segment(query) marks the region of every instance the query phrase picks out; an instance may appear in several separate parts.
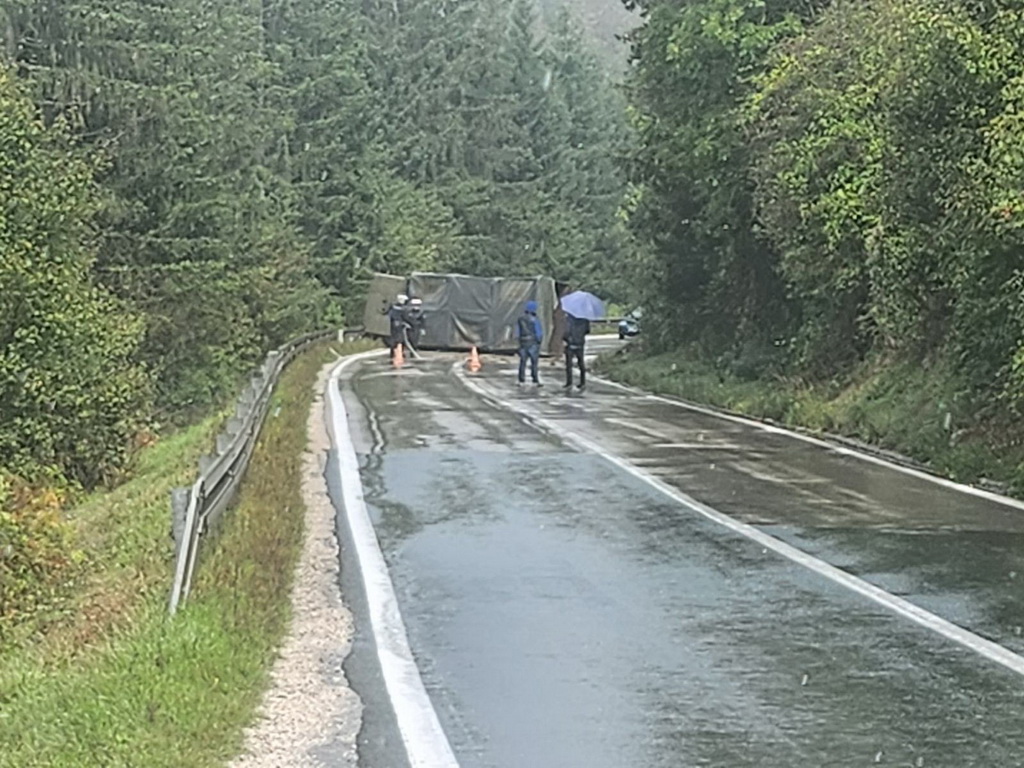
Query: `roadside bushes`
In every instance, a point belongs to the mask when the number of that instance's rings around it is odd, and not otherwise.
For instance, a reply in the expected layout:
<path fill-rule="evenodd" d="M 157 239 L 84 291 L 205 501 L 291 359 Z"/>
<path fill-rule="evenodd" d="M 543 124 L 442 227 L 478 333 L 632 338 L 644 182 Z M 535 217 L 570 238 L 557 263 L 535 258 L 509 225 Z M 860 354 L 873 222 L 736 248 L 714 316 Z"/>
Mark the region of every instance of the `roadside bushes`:
<path fill-rule="evenodd" d="M 863 359 L 869 350 L 910 360 L 946 349 L 963 356 L 975 383 L 985 387 L 1006 374 L 1024 325 L 1006 334 L 1019 291 L 1012 282 L 1024 264 L 1015 253 L 1021 246 L 1018 224 L 1021 171 L 1018 154 L 1005 147 L 1007 127 L 1014 131 L 1013 146 L 1023 138 L 1014 110 L 1012 85 L 1018 78 L 1020 47 L 1002 24 L 976 20 L 959 4 L 942 0 L 874 0 L 864 3 L 837 3 L 803 34 L 776 48 L 752 98 L 749 125 L 755 151 L 751 168 L 760 228 L 778 253 L 778 267 L 801 317 L 793 348 L 793 363 L 814 375 L 827 375 Z"/>
<path fill-rule="evenodd" d="M 34 107 L 6 71 L 0 70 L 0 415 L 0 628 L 15 616 L 54 596 L 77 559 L 61 510 L 70 489 L 113 481 L 127 469 L 148 407 L 149 382 L 145 371 L 133 361 L 142 328 L 137 318 L 92 283 L 90 273 L 92 261 L 90 222 L 96 200 L 90 163 L 68 150 L 61 128 L 44 129 Z"/>
<path fill-rule="evenodd" d="M 61 591 L 61 587 L 81 560 L 81 555 L 72 545 L 71 530 L 63 518 L 62 507 L 66 500 L 66 493 L 52 488 L 41 490 L 9 476 L 0 475 L 0 642 L 4 637 L 6 629 L 17 622 L 19 616 L 31 612 L 39 605 L 52 601 Z"/>
<path fill-rule="evenodd" d="M 147 407 L 148 381 L 144 371 L 132 360 L 142 331 L 138 319 L 92 283 L 89 271 L 92 261 L 90 222 L 96 199 L 89 162 L 70 151 L 60 128 L 44 129 L 33 105 L 6 72 L 0 71 L 0 254 L 0 425 L 0 468 L 30 479 L 44 469 L 87 486 L 115 478 L 126 466 L 132 452 L 132 439 L 139 429 Z"/>
<path fill-rule="evenodd" d="M 30 480 L 44 470 L 89 487 L 115 478 L 127 465 L 148 404 L 149 385 L 145 371 L 133 361 L 142 329 L 138 319 L 93 284 L 89 271 L 93 260 L 90 224 L 96 201 L 91 164 L 68 149 L 61 128 L 44 129 L 32 104 L 7 72 L 0 73 L 0 342 L 0 467 Z"/>
<path fill-rule="evenodd" d="M 634 58 L 629 87 L 640 144 L 630 164 L 635 192 L 628 212 L 632 229 L 649 250 L 645 329 L 653 352 L 695 353 L 723 377 L 748 380 L 767 392 L 781 380 L 833 396 L 847 389 L 854 404 L 835 427 L 930 461 L 959 477 L 989 475 L 1024 484 L 1024 463 L 1017 467 L 1024 396 L 1024 8 L 1009 0 L 839 0 L 798 4 L 782 0 L 638 0 L 649 22 L 633 34 Z M 938 389 L 957 402 L 952 433 L 932 422 L 945 416 L 929 412 L 927 429 L 918 429 L 913 413 Z M 883 383 L 885 392 L 868 398 L 862 389 Z M 809 408 L 810 422 L 820 421 L 817 408 Z"/>
<path fill-rule="evenodd" d="M 799 4 L 778 0 L 700 0 L 682 5 L 668 0 L 640 0 L 649 22 L 633 35 L 635 64 L 628 79 L 640 144 L 631 162 L 637 203 L 629 209 L 633 230 L 651 249 L 648 328 L 669 347 L 697 341 L 709 359 L 772 357 L 767 369 L 822 382 L 846 375 L 867 359 L 894 364 L 948 359 L 960 366 L 965 386 L 1018 406 L 1024 391 L 1024 10 L 1007 0 L 969 4 L 963 0 L 865 0 Z"/>

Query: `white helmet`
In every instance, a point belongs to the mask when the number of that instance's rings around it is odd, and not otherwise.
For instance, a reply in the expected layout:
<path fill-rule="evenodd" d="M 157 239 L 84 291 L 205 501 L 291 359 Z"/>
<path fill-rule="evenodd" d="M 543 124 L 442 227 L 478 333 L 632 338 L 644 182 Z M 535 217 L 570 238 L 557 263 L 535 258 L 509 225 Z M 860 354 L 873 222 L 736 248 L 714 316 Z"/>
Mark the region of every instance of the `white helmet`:
<path fill-rule="evenodd" d="M 423 302 L 422 303 L 422 299 L 418 298 L 411 298 L 409 301 L 410 304 L 414 306 L 421 306 Z"/>
<path fill-rule="evenodd" d="M 396 296 L 397 303 L 403 304 L 408 301 L 408 295 L 400 293 Z"/>

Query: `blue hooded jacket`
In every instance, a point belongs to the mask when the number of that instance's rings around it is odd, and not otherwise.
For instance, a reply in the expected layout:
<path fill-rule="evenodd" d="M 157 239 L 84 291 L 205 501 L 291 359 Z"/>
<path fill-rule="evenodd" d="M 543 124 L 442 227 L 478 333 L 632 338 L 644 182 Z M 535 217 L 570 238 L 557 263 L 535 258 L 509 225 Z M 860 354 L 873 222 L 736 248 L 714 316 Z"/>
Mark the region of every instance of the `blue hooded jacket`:
<path fill-rule="evenodd" d="M 523 315 L 518 319 L 516 327 L 516 337 L 519 339 L 521 346 L 529 346 L 533 344 L 539 344 L 543 337 L 543 332 L 542 325 L 536 314 L 538 307 L 537 302 L 533 301 L 528 301 L 525 305 L 525 310 Z"/>

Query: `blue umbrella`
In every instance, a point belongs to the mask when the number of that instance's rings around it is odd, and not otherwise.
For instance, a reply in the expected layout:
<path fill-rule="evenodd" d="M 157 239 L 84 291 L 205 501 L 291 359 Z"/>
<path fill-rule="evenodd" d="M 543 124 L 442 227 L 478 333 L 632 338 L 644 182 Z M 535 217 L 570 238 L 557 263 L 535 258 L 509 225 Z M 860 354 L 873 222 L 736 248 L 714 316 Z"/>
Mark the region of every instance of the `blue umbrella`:
<path fill-rule="evenodd" d="M 561 307 L 565 313 L 577 318 L 591 320 L 598 320 L 604 318 L 606 313 L 604 303 L 598 298 L 592 294 L 584 291 L 576 291 L 563 296 L 560 301 Z"/>

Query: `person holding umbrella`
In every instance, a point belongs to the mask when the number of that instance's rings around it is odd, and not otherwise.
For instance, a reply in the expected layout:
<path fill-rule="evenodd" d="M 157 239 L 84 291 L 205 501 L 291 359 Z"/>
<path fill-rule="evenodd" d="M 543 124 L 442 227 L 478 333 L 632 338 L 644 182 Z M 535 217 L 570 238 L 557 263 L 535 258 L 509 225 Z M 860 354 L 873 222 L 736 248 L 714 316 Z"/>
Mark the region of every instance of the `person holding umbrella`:
<path fill-rule="evenodd" d="M 585 345 L 587 336 L 591 330 L 589 321 L 601 319 L 605 312 L 603 302 L 592 294 L 582 291 L 576 291 L 563 297 L 560 302 L 561 308 L 565 313 L 567 322 L 563 337 L 565 347 L 566 391 L 573 387 L 573 367 L 574 363 L 578 366 L 580 373 L 577 389 L 582 392 L 586 385 Z"/>

